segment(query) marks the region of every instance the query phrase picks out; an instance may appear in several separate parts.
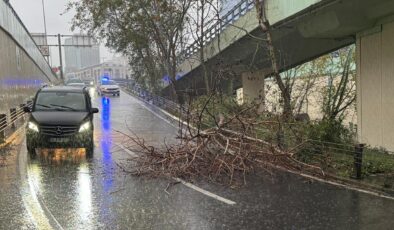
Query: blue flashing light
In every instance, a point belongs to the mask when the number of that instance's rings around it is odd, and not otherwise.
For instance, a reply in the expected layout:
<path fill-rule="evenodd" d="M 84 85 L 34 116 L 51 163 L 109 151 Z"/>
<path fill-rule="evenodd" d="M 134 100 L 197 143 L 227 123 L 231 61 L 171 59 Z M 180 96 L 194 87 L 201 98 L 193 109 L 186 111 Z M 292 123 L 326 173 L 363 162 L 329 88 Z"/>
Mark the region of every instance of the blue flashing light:
<path fill-rule="evenodd" d="M 102 102 L 103 100 L 103 105 L 108 105 L 109 103 L 109 98 L 105 97 L 103 97 Z"/>
<path fill-rule="evenodd" d="M 112 156 L 113 143 L 111 127 L 111 106 L 109 98 L 103 98 L 102 101 L 101 118 L 102 132 L 102 136 L 100 141 L 101 143 L 102 155 L 101 162 L 103 169 L 106 173 L 107 177 L 102 180 L 102 186 L 105 193 L 108 193 L 113 190 L 114 177 L 113 172 L 114 174 L 114 162 Z"/>
<path fill-rule="evenodd" d="M 103 76 L 102 81 L 109 81 L 109 78 L 108 77 L 104 77 Z"/>

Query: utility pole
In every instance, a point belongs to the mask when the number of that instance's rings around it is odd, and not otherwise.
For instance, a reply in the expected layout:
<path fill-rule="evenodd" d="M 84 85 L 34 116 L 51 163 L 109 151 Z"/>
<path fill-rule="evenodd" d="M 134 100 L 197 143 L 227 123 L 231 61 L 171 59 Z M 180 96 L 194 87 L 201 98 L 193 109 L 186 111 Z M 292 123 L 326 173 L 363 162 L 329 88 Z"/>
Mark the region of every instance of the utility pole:
<path fill-rule="evenodd" d="M 42 0 L 42 6 L 43 18 L 44 26 L 45 40 L 45 44 L 48 44 L 47 35 L 47 30 L 46 17 L 45 8 L 45 4 L 44 0 Z M 50 49 L 48 49 L 48 52 L 49 56 L 47 56 L 47 60 L 49 64 L 50 61 Z"/>
<path fill-rule="evenodd" d="M 60 72 L 61 80 L 65 81 L 64 80 L 63 69 L 62 52 L 61 36 L 60 34 L 56 35 L 58 36 L 58 42 L 59 52 L 60 68 Z"/>
<path fill-rule="evenodd" d="M 64 80 L 63 60 L 62 53 L 62 47 L 91 47 L 93 46 L 92 41 L 92 37 L 87 35 L 66 35 L 59 34 L 55 35 L 46 35 L 46 38 L 49 37 L 57 38 L 57 44 L 48 44 L 45 46 L 52 47 L 58 47 L 59 57 L 60 67 L 59 65 L 60 75 L 61 80 Z M 69 44 L 62 44 L 62 38 L 64 38 L 65 37 L 72 37 L 70 38 L 76 37 L 77 42 L 78 44 L 78 38 L 82 38 L 82 45 L 77 44 L 73 44 L 67 45 Z M 85 39 L 89 39 L 88 40 L 87 44 L 85 43 Z"/>
<path fill-rule="evenodd" d="M 47 34 L 47 27 L 46 22 L 45 9 L 44 0 L 42 0 L 42 7 L 43 13 L 44 27 L 45 37 Z"/>

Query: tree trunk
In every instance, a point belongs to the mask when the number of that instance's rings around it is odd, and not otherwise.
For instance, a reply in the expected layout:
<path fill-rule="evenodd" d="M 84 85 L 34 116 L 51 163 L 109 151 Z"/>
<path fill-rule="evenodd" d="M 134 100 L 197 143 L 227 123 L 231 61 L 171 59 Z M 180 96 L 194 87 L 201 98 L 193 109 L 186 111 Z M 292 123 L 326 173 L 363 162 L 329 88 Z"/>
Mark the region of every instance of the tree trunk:
<path fill-rule="evenodd" d="M 205 4 L 206 4 L 205 0 L 202 0 L 200 1 L 201 5 L 201 9 L 200 22 L 199 28 L 200 32 L 199 38 L 200 48 L 200 62 L 202 66 L 203 70 L 204 80 L 206 90 L 206 94 L 209 95 L 211 91 L 210 86 L 210 82 L 209 80 L 207 67 L 205 63 L 204 46 L 204 28 L 205 20 L 204 16 L 205 10 Z"/>
<path fill-rule="evenodd" d="M 261 27 L 263 31 L 266 34 L 267 46 L 272 67 L 274 77 L 278 86 L 280 90 L 283 101 L 283 115 L 286 120 L 290 120 L 293 116 L 291 102 L 291 95 L 288 88 L 284 84 L 279 71 L 279 66 L 273 42 L 270 24 L 266 18 L 264 3 L 264 1 L 259 0 L 255 0 L 257 10 L 258 14 L 257 16 Z"/>

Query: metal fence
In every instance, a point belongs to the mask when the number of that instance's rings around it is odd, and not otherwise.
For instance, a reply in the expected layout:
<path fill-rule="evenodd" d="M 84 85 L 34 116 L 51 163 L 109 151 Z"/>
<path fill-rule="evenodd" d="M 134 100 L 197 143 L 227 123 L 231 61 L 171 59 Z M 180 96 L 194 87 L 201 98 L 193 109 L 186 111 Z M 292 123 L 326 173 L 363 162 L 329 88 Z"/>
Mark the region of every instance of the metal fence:
<path fill-rule="evenodd" d="M 10 135 L 20 127 L 24 125 L 26 120 L 26 114 L 24 111 L 24 107 L 29 106 L 27 107 L 32 107 L 34 101 L 30 100 L 25 103 L 26 104 L 21 104 L 17 107 L 13 108 L 11 108 L 8 114 L 0 114 L 0 144 L 4 142 Z"/>
<path fill-rule="evenodd" d="M 154 94 L 144 89 L 138 85 L 136 84 L 128 84 L 124 89 L 133 95 L 150 104 L 152 104 L 160 108 L 173 114 L 175 114 L 181 116 L 185 115 L 187 112 L 187 107 L 183 106 L 181 106 L 173 101 L 172 101 L 168 99 Z"/>
<path fill-rule="evenodd" d="M 240 2 L 235 6 L 226 14 L 222 18 L 218 19 L 214 19 L 209 22 L 204 26 L 203 39 L 203 45 L 205 45 L 212 41 L 215 38 L 225 29 L 231 24 L 238 20 L 242 16 L 248 12 L 253 9 L 254 4 L 254 0 L 240 0 Z M 191 44 L 184 49 L 181 53 L 179 62 L 181 62 L 190 57 L 194 54 L 198 52 L 200 48 L 200 42 L 201 36 Z"/>

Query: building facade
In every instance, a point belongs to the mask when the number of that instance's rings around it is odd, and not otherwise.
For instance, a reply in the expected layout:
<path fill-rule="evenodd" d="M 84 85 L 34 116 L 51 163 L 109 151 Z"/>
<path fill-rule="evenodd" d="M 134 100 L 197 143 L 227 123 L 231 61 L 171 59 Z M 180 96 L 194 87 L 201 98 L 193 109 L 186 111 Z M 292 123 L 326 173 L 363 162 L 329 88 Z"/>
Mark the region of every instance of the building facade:
<path fill-rule="evenodd" d="M 99 45 L 94 43 L 90 41 L 86 41 L 86 39 L 82 37 L 84 35 L 74 35 L 73 37 L 65 39 L 65 68 L 65 73 L 69 73 L 77 71 L 87 67 L 100 64 L 100 52 Z M 88 47 L 87 45 L 92 45 Z"/>
<path fill-rule="evenodd" d="M 310 83 L 308 94 L 305 94 L 305 89 L 308 79 L 307 78 L 299 77 L 296 79 L 292 88 L 292 100 L 296 108 L 294 112 L 298 114 L 307 113 L 311 120 L 321 120 L 323 117 L 322 106 L 324 98 L 324 92 L 326 91 L 330 84 L 338 85 L 340 81 L 340 76 L 331 79 L 326 76 L 315 77 L 312 83 Z M 274 113 L 282 113 L 282 99 L 281 94 L 276 82 L 271 78 L 263 80 L 264 94 L 264 109 L 269 112 Z M 357 122 L 356 101 L 345 110 L 343 124 L 350 127 L 356 127 Z M 238 104 L 242 104 L 248 100 L 244 98 L 243 88 L 239 88 L 236 92 Z M 350 81 L 348 87 L 350 89 L 354 88 L 355 81 Z M 301 106 L 298 102 L 304 94 L 306 95 Z"/>
<path fill-rule="evenodd" d="M 112 79 L 130 79 L 130 69 L 125 58 L 119 57 L 115 57 L 114 59 L 98 64 L 83 68 L 78 71 L 75 71 L 69 74 L 71 75 L 85 81 L 93 81 L 97 82 L 101 77 L 106 76 Z"/>

